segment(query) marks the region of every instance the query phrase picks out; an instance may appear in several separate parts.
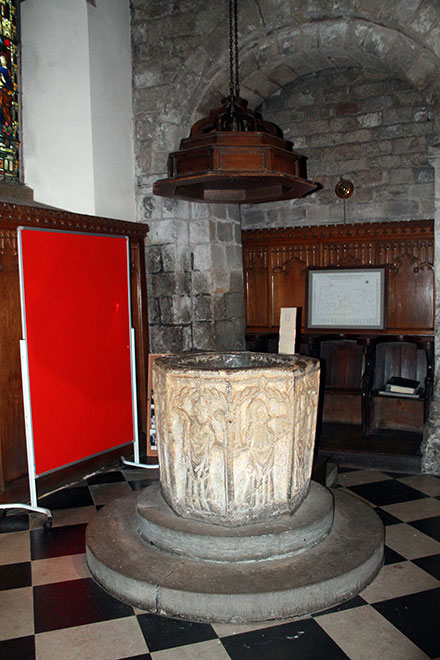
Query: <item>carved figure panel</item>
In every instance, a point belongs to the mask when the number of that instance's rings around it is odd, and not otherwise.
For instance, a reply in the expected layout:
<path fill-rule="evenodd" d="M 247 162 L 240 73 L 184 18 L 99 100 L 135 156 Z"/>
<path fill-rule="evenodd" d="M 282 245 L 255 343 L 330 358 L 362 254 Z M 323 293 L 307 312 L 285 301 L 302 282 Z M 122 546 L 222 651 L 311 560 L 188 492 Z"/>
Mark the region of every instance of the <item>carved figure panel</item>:
<path fill-rule="evenodd" d="M 161 467 L 161 487 L 164 498 L 178 515 L 234 526 L 265 519 L 272 515 L 291 512 L 298 507 L 308 491 L 314 444 L 319 373 L 318 361 L 314 359 L 243 352 L 235 354 L 193 354 L 160 358 L 154 364 L 154 381 L 158 450 Z M 298 405 L 297 396 L 311 399 Z M 206 363 L 216 358 L 216 370 Z"/>

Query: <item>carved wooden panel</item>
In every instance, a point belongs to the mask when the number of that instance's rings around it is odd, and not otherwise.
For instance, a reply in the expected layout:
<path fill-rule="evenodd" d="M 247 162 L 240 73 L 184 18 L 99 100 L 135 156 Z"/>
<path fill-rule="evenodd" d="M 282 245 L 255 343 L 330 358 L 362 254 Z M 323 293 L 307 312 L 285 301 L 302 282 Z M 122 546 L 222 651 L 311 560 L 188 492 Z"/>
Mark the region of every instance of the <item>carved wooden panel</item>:
<path fill-rule="evenodd" d="M 271 248 L 270 256 L 271 260 L 271 272 L 270 291 L 272 292 L 271 321 L 271 326 L 279 326 L 280 320 L 280 311 L 282 307 L 296 307 L 300 309 L 305 309 L 305 300 L 307 269 L 310 266 L 319 266 L 319 250 L 313 245 L 301 245 L 283 246 Z"/>
<path fill-rule="evenodd" d="M 304 332 L 307 271 L 308 266 L 333 267 L 350 267 L 374 265 L 387 265 L 387 295 L 388 313 L 386 333 L 395 334 L 432 334 L 434 325 L 434 233 L 432 220 L 416 220 L 404 222 L 363 223 L 347 225 L 334 225 L 280 229 L 249 230 L 242 233 L 245 277 L 246 284 L 247 324 L 248 332 L 263 332 L 278 327 L 280 307 L 301 307 L 302 327 Z M 254 266 L 249 267 L 250 261 L 247 255 L 264 254 L 264 268 L 260 268 L 257 282 Z"/>
<path fill-rule="evenodd" d="M 248 248 L 243 251 L 245 282 L 244 280 L 245 300 L 248 318 L 248 323 L 253 326 L 262 326 L 271 327 L 272 323 L 270 315 L 269 300 L 270 300 L 269 285 L 269 276 L 268 251 L 266 247 Z"/>

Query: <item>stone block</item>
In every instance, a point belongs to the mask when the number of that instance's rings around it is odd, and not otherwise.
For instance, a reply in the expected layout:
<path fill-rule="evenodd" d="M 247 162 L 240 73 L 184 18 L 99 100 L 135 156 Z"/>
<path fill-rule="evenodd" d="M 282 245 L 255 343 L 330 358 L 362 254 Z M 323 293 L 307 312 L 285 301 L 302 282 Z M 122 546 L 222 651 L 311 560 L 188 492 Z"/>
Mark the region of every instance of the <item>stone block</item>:
<path fill-rule="evenodd" d="M 190 324 L 192 320 L 192 306 L 191 297 L 182 295 L 180 296 L 173 296 L 172 303 L 173 324 Z"/>
<path fill-rule="evenodd" d="M 159 220 L 155 221 L 150 221 L 150 230 L 148 236 L 149 242 L 153 245 L 155 244 L 176 243 L 176 225 L 178 221 L 174 220 Z"/>
<path fill-rule="evenodd" d="M 189 219 L 190 215 L 189 208 L 189 203 L 184 201 L 167 198 L 163 197 L 162 200 L 162 214 L 164 219 L 170 218 L 174 218 Z"/>
<path fill-rule="evenodd" d="M 244 297 L 242 292 L 240 293 L 227 293 L 225 296 L 225 302 L 226 318 L 233 319 L 240 318 L 244 316 Z"/>
<path fill-rule="evenodd" d="M 197 321 L 212 321 L 213 316 L 211 304 L 211 296 L 206 294 L 194 296 L 193 303 L 193 307 L 194 319 Z"/>
<path fill-rule="evenodd" d="M 204 293 L 208 294 L 212 293 L 213 289 L 213 277 L 210 271 L 202 271 L 200 272 L 192 272 L 192 291 L 194 296 L 204 294 Z"/>
<path fill-rule="evenodd" d="M 157 297 L 166 296 L 170 296 L 174 294 L 176 290 L 176 273 L 159 273 L 157 274 L 150 274 L 149 280 L 151 283 L 151 289 L 152 295 Z"/>
<path fill-rule="evenodd" d="M 245 320 L 244 317 L 239 319 L 231 319 L 215 322 L 215 348 L 220 351 L 241 350 L 245 349 Z"/>
<path fill-rule="evenodd" d="M 400 168 L 394 169 L 390 171 L 390 183 L 413 183 L 415 180 L 415 174 L 412 168 Z"/>
<path fill-rule="evenodd" d="M 185 335 L 183 326 L 160 326 L 152 325 L 150 328 L 150 332 L 151 352 L 156 353 L 179 353 L 185 350 Z"/>
<path fill-rule="evenodd" d="M 226 320 L 226 314 L 225 299 L 223 295 L 213 295 L 211 299 L 212 300 L 213 318 L 214 321 Z"/>
<path fill-rule="evenodd" d="M 169 296 L 162 296 L 159 301 L 160 312 L 160 316 L 161 324 L 172 324 L 174 321 L 172 306 L 173 308 L 172 302 L 172 298 Z"/>
<path fill-rule="evenodd" d="M 217 237 L 219 241 L 226 242 L 231 242 L 233 239 L 233 227 L 230 221 L 226 222 L 217 222 Z"/>
<path fill-rule="evenodd" d="M 194 270 L 199 271 L 209 271 L 212 267 L 211 246 L 208 242 L 207 244 L 194 245 L 193 250 L 193 266 Z"/>
<path fill-rule="evenodd" d="M 159 299 L 149 295 L 148 300 L 148 315 L 150 324 L 160 324 L 160 312 Z"/>
<path fill-rule="evenodd" d="M 209 351 L 215 350 L 214 326 L 213 322 L 198 322 L 194 321 L 192 325 L 193 335 L 193 340 L 192 342 L 194 350 Z"/>
<path fill-rule="evenodd" d="M 415 168 L 415 178 L 417 183 L 429 183 L 434 182 L 434 168 L 429 165 L 425 167 Z"/>
<path fill-rule="evenodd" d="M 211 239 L 211 229 L 210 225 L 211 221 L 207 216 L 203 218 L 192 219 L 189 225 L 189 239 L 192 246 L 199 244 L 209 243 Z"/>
<path fill-rule="evenodd" d="M 236 292 L 243 294 L 244 286 L 243 274 L 243 270 L 241 268 L 235 271 L 231 270 L 229 274 L 229 290 L 231 293 Z"/>
<path fill-rule="evenodd" d="M 217 271 L 224 271 L 230 263 L 230 255 L 236 250 L 236 246 L 228 247 L 227 252 L 225 246 L 226 245 L 216 244 L 211 244 L 211 267 Z"/>
<path fill-rule="evenodd" d="M 192 294 L 192 275 L 191 271 L 178 271 L 176 274 L 176 294 L 183 295 L 187 296 Z"/>
<path fill-rule="evenodd" d="M 147 273 L 158 273 L 162 271 L 162 258 L 161 260 L 162 248 L 158 245 L 153 246 L 147 246 L 145 251 L 146 259 L 146 269 Z"/>

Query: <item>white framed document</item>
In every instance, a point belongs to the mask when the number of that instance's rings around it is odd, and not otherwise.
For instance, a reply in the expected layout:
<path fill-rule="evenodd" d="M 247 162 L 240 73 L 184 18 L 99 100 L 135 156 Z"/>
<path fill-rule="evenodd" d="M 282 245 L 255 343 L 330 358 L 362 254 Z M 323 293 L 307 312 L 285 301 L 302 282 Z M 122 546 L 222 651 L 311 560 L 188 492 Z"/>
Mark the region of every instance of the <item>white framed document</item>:
<path fill-rule="evenodd" d="M 361 267 L 357 268 L 336 268 L 308 269 L 307 319 L 307 329 L 370 329 L 381 330 L 385 329 L 385 306 L 386 301 L 385 290 L 385 267 Z"/>

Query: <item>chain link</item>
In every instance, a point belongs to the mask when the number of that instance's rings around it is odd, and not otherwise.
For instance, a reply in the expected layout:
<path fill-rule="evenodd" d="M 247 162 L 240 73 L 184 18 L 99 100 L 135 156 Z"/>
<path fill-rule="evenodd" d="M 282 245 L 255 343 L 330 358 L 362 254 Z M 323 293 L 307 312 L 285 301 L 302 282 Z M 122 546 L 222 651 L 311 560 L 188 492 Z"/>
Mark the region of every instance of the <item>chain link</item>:
<path fill-rule="evenodd" d="M 230 96 L 233 97 L 239 98 L 240 91 L 239 80 L 239 67 L 238 44 L 238 10 L 237 6 L 238 4 L 237 0 L 229 0 L 229 44 L 230 66 Z"/>

